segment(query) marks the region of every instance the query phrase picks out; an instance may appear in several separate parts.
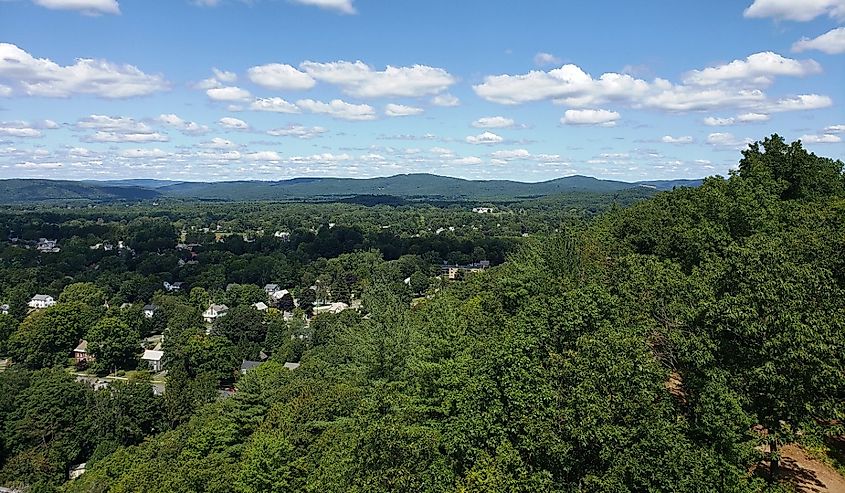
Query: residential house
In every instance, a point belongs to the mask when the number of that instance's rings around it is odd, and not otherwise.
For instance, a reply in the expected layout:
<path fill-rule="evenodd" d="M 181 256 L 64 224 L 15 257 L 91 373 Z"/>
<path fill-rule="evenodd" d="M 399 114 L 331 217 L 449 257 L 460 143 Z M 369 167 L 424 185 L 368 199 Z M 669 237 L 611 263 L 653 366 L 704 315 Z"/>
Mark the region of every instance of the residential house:
<path fill-rule="evenodd" d="M 495 210 L 491 207 L 475 207 L 471 210 L 475 213 L 483 214 L 490 213 L 491 213 Z"/>
<path fill-rule="evenodd" d="M 56 253 L 60 251 L 60 249 L 57 245 L 57 240 L 52 240 L 45 238 L 40 238 L 36 244 L 36 248 L 39 252 L 46 253 Z"/>
<path fill-rule="evenodd" d="M 69 480 L 74 480 L 81 476 L 81 475 L 85 473 L 87 463 L 79 463 L 81 464 L 72 465 L 69 470 L 68 476 Z"/>
<path fill-rule="evenodd" d="M 73 351 L 73 356 L 76 363 L 87 362 L 91 362 L 95 360 L 95 357 L 87 351 L 88 343 L 86 340 L 81 340 L 77 347 Z"/>
<path fill-rule="evenodd" d="M 165 281 L 163 284 L 164 288 L 169 292 L 178 292 L 182 290 L 184 288 L 185 284 L 184 282 L 178 282 L 170 283 Z"/>
<path fill-rule="evenodd" d="M 262 362 L 258 361 L 242 360 L 242 364 L 240 368 L 241 375 L 246 373 L 250 370 L 260 365 Z"/>
<path fill-rule="evenodd" d="M 268 297 L 272 297 L 274 293 L 275 293 L 281 290 L 280 286 L 277 284 L 266 284 L 263 288 Z"/>
<path fill-rule="evenodd" d="M 274 234 L 274 236 L 282 241 L 289 241 L 291 236 L 289 232 L 277 231 Z"/>
<path fill-rule="evenodd" d="M 262 302 L 257 302 L 252 305 L 256 310 L 261 311 L 267 311 L 269 307 L 268 306 L 268 305 Z"/>
<path fill-rule="evenodd" d="M 158 309 L 157 305 L 152 304 L 148 304 L 143 307 L 143 314 L 145 318 L 149 319 L 153 318 L 153 317 Z"/>
<path fill-rule="evenodd" d="M 202 315 L 205 322 L 210 324 L 211 323 L 218 318 L 224 316 L 228 313 L 228 307 L 224 304 L 213 304 L 205 311 L 204 311 Z"/>
<path fill-rule="evenodd" d="M 53 297 L 49 295 L 36 294 L 29 302 L 28 305 L 30 308 L 37 309 L 42 309 L 50 307 L 56 304 L 56 303 Z"/>
<path fill-rule="evenodd" d="M 465 273 L 470 273 L 479 272 L 490 267 L 490 262 L 486 260 L 478 262 L 464 265 L 445 265 L 441 266 L 441 272 L 447 279 L 452 280 L 460 279 Z"/>
<path fill-rule="evenodd" d="M 149 365 L 150 369 L 154 372 L 158 372 L 162 371 L 162 360 L 165 352 L 158 350 L 152 350 L 146 349 L 141 357 L 141 361 Z"/>
<path fill-rule="evenodd" d="M 348 304 L 341 302 L 336 302 L 325 305 L 313 307 L 314 314 L 325 313 L 329 313 L 336 314 L 341 312 L 349 308 Z"/>
<path fill-rule="evenodd" d="M 10 306 L 7 304 L 4 304 L 0 305 L 0 314 L 4 314 L 5 315 L 9 314 Z"/>

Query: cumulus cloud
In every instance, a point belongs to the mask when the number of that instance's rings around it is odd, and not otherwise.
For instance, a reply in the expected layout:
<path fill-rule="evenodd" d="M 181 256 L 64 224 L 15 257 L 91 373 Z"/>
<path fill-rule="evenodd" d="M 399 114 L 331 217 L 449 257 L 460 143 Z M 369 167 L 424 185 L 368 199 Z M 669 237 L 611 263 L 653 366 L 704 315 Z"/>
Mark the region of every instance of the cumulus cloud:
<path fill-rule="evenodd" d="M 692 136 L 683 136 L 675 137 L 668 135 L 661 137 L 661 142 L 671 144 L 691 144 L 694 140 Z"/>
<path fill-rule="evenodd" d="M 149 149 L 139 148 L 134 149 L 129 149 L 121 150 L 118 154 L 120 157 L 134 159 L 161 159 L 170 156 L 170 153 L 164 151 L 158 148 Z"/>
<path fill-rule="evenodd" d="M 513 119 L 500 116 L 494 116 L 492 117 L 483 117 L 478 119 L 472 123 L 472 126 L 478 128 L 507 128 L 512 127 L 516 124 Z"/>
<path fill-rule="evenodd" d="M 272 97 L 268 98 L 257 98 L 251 103 L 249 108 L 255 111 L 259 111 L 294 114 L 300 112 L 300 110 L 296 105 L 285 100 L 279 97 Z"/>
<path fill-rule="evenodd" d="M 533 60 L 535 65 L 539 67 L 557 65 L 561 63 L 561 60 L 556 56 L 549 53 L 539 52 L 534 56 Z"/>
<path fill-rule="evenodd" d="M 268 89 L 281 90 L 306 90 L 314 87 L 316 81 L 309 75 L 287 64 L 273 63 L 251 67 L 248 71 L 248 77 L 252 82 Z"/>
<path fill-rule="evenodd" d="M 840 136 L 832 134 L 816 134 L 814 135 L 805 135 L 801 136 L 799 140 L 800 140 L 804 143 L 818 144 L 829 143 L 838 143 L 842 142 L 842 138 Z"/>
<path fill-rule="evenodd" d="M 431 103 L 436 106 L 445 107 L 455 107 L 460 105 L 460 99 L 451 94 L 447 93 L 434 96 L 431 100 Z"/>
<path fill-rule="evenodd" d="M 792 0 L 755 0 L 744 12 L 744 16 L 748 18 L 764 18 L 769 17 L 782 20 L 803 21 L 809 21 L 821 15 L 826 15 L 840 20 L 845 19 L 845 0 L 804 0 L 800 1 Z"/>
<path fill-rule="evenodd" d="M 769 112 L 774 112 L 796 111 L 807 110 L 811 110 L 825 108 L 833 104 L 831 97 L 815 94 L 809 94 L 805 95 L 799 95 L 794 97 L 782 98 L 766 106 Z"/>
<path fill-rule="evenodd" d="M 114 143 L 121 143 L 130 142 L 134 143 L 149 142 L 165 142 L 169 140 L 169 136 L 156 132 L 147 133 L 129 132 L 124 133 L 118 132 L 98 131 L 91 136 L 84 138 L 83 140 L 95 142 Z"/>
<path fill-rule="evenodd" d="M 845 27 L 840 27 L 827 32 L 815 38 L 811 39 L 805 37 L 792 45 L 792 51 L 799 52 L 810 50 L 817 50 L 829 54 L 838 54 L 845 53 Z"/>
<path fill-rule="evenodd" d="M 57 10 L 76 10 L 88 15 L 113 14 L 121 14 L 117 0 L 33 0 L 34 4 L 50 9 Z"/>
<path fill-rule="evenodd" d="M 11 87 L 6 85 L 0 84 L 0 97 L 7 97 L 11 96 L 13 91 Z"/>
<path fill-rule="evenodd" d="M 391 103 L 386 105 L 385 109 L 385 113 L 387 116 L 394 117 L 409 116 L 421 114 L 424 110 L 422 108 L 414 107 Z"/>
<path fill-rule="evenodd" d="M 206 92 L 207 96 L 214 101 L 237 102 L 241 102 L 249 100 L 252 97 L 249 91 L 235 86 L 229 86 L 225 87 L 217 87 L 209 89 Z"/>
<path fill-rule="evenodd" d="M 213 66 L 212 71 L 216 80 L 227 83 L 233 83 L 237 81 L 238 77 L 236 73 L 229 71 L 221 70 Z"/>
<path fill-rule="evenodd" d="M 839 125 L 832 125 L 825 128 L 824 131 L 826 133 L 845 133 L 845 125 L 837 124 Z"/>
<path fill-rule="evenodd" d="M 616 112 L 602 109 L 588 109 L 584 110 L 567 110 L 560 122 L 569 125 L 591 125 L 614 126 L 620 118 L 620 114 Z"/>
<path fill-rule="evenodd" d="M 322 136 L 324 134 L 328 131 L 326 128 L 318 126 L 312 127 L 308 127 L 300 125 L 290 125 L 283 128 L 268 130 L 267 134 L 274 136 L 286 136 L 295 137 L 301 139 L 311 139 Z"/>
<path fill-rule="evenodd" d="M 315 6 L 322 9 L 334 11 L 344 14 L 355 14 L 356 12 L 352 0 L 292 0 L 293 2 L 304 5 Z"/>
<path fill-rule="evenodd" d="M 478 165 L 483 163 L 483 160 L 478 157 L 474 156 L 466 156 L 468 157 L 457 158 L 451 161 L 453 164 L 460 165 Z"/>
<path fill-rule="evenodd" d="M 160 123 L 176 129 L 187 135 L 201 135 L 207 133 L 210 129 L 206 126 L 198 123 L 184 120 L 175 114 L 161 114 L 157 119 Z"/>
<path fill-rule="evenodd" d="M 78 94 L 84 94 L 113 99 L 143 96 L 168 89 L 168 84 L 161 75 L 149 75 L 134 66 L 126 64 L 117 64 L 104 60 L 78 58 L 73 65 L 62 66 L 46 58 L 36 58 L 14 44 L 0 42 L 0 79 L 12 84 L 12 91 L 18 90 L 27 95 L 47 97 L 67 97 Z"/>
<path fill-rule="evenodd" d="M 684 83 L 703 86 L 715 85 L 723 82 L 737 80 L 745 81 L 760 85 L 770 84 L 775 76 L 792 76 L 801 77 L 822 72 L 821 66 L 813 60 L 798 60 L 787 58 L 773 52 L 762 52 L 749 55 L 745 60 L 735 60 L 727 64 L 692 71 L 685 77 Z"/>
<path fill-rule="evenodd" d="M 297 107 L 315 114 L 325 114 L 335 118 L 355 121 L 358 120 L 372 120 L 376 118 L 375 110 L 371 106 L 364 104 L 354 104 L 345 102 L 339 99 L 335 99 L 327 103 L 310 99 L 304 99 L 296 102 Z"/>
<path fill-rule="evenodd" d="M 745 113 L 737 115 L 736 119 L 738 122 L 745 123 L 762 122 L 767 121 L 771 118 L 768 114 L 758 113 Z"/>
<path fill-rule="evenodd" d="M 224 117 L 218 120 L 218 124 L 224 127 L 229 129 L 240 130 L 245 130 L 250 128 L 249 124 L 242 120 L 236 118 L 230 117 Z"/>
<path fill-rule="evenodd" d="M 247 159 L 255 161 L 267 161 L 278 162 L 282 160 L 281 156 L 275 151 L 260 151 L 256 152 L 248 153 L 244 156 Z"/>
<path fill-rule="evenodd" d="M 503 142 L 504 138 L 494 133 L 487 131 L 480 134 L 472 136 L 468 136 L 464 139 L 467 143 L 476 145 L 483 144 L 488 145 L 497 144 Z"/>
<path fill-rule="evenodd" d="M 209 141 L 203 142 L 198 145 L 201 147 L 211 149 L 233 149 L 239 146 L 229 140 L 218 137 L 214 137 Z"/>
<path fill-rule="evenodd" d="M 506 160 L 527 159 L 531 157 L 531 153 L 525 149 L 514 149 L 510 150 L 502 150 L 491 153 L 491 157 L 495 159 Z"/>
<path fill-rule="evenodd" d="M 347 94 L 357 97 L 366 98 L 389 97 L 417 97 L 440 94 L 456 82 L 455 78 L 443 69 L 422 65 L 415 65 L 408 67 L 398 67 L 388 66 L 382 71 L 376 71 L 362 61 L 351 62 L 341 61 L 326 63 L 307 61 L 299 65 L 308 75 L 317 80 L 339 86 Z"/>
<path fill-rule="evenodd" d="M 747 138 L 745 139 L 740 139 L 734 136 L 733 134 L 725 132 L 717 132 L 709 134 L 706 140 L 707 143 L 715 147 L 741 148 L 753 141 Z"/>
<path fill-rule="evenodd" d="M 22 122 L 0 122 L 0 136 L 23 138 L 35 138 L 42 137 L 43 133 L 39 130 L 26 125 Z"/>

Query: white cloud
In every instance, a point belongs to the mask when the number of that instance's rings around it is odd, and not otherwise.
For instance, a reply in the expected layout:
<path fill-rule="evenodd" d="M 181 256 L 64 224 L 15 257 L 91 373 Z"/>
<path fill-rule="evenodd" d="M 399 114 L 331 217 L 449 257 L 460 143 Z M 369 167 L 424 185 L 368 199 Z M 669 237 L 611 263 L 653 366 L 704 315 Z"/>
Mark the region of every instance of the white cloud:
<path fill-rule="evenodd" d="M 416 115 L 423 113 L 424 110 L 422 108 L 414 107 L 391 103 L 386 105 L 385 110 L 385 115 L 392 117 L 396 117 Z"/>
<path fill-rule="evenodd" d="M 443 92 L 456 82 L 455 78 L 443 69 L 421 65 L 414 65 L 410 67 L 394 67 L 388 65 L 384 71 L 376 71 L 361 61 L 352 62 L 344 61 L 325 63 L 306 61 L 299 66 L 317 80 L 340 86 L 344 92 L 356 97 L 366 98 L 389 97 L 418 97 L 437 94 Z"/>
<path fill-rule="evenodd" d="M 13 91 L 11 87 L 6 85 L 0 84 L 0 97 L 7 97 L 11 96 Z"/>
<path fill-rule="evenodd" d="M 839 124 L 837 125 L 832 125 L 825 128 L 824 131 L 826 133 L 845 133 L 845 125 Z"/>
<path fill-rule="evenodd" d="M 804 143 L 820 144 L 825 143 L 838 143 L 842 142 L 842 138 L 840 136 L 832 134 L 823 134 L 819 135 L 804 135 L 799 138 Z"/>
<path fill-rule="evenodd" d="M 458 165 L 478 165 L 483 163 L 483 160 L 478 157 L 474 156 L 469 156 L 465 157 L 459 158 L 452 160 L 452 163 Z"/>
<path fill-rule="evenodd" d="M 216 68 L 212 68 L 212 71 L 216 80 L 227 83 L 233 83 L 237 81 L 238 77 L 236 73 L 229 71 L 221 70 Z"/>
<path fill-rule="evenodd" d="M 30 169 L 58 169 L 63 167 L 63 164 L 58 162 L 33 162 L 27 161 L 21 163 L 15 164 L 15 168 Z"/>
<path fill-rule="evenodd" d="M 170 154 L 158 148 L 148 149 L 136 148 L 138 149 L 129 149 L 121 150 L 118 155 L 121 157 L 135 159 L 161 159 L 169 156 Z"/>
<path fill-rule="evenodd" d="M 432 153 L 444 156 L 452 155 L 455 153 L 450 149 L 442 147 L 433 147 L 428 150 Z"/>
<path fill-rule="evenodd" d="M 845 18 L 845 0 L 755 0 L 744 12 L 744 16 L 750 18 L 762 18 L 771 17 L 777 19 L 797 21 L 809 21 L 821 15 L 827 15 L 833 18 L 840 19 Z"/>
<path fill-rule="evenodd" d="M 504 141 L 503 137 L 488 131 L 486 131 L 478 135 L 472 136 L 467 136 L 465 139 L 466 142 L 474 145 L 485 144 L 487 145 L 500 143 Z"/>
<path fill-rule="evenodd" d="M 207 126 L 199 124 L 195 122 L 186 121 L 175 114 L 161 114 L 157 119 L 160 123 L 177 129 L 187 135 L 201 135 L 206 133 L 210 130 Z"/>
<path fill-rule="evenodd" d="M 248 77 L 252 82 L 268 89 L 283 90 L 306 90 L 312 88 L 316 83 L 314 79 L 309 75 L 287 64 L 272 63 L 269 64 L 251 67 L 248 71 Z"/>
<path fill-rule="evenodd" d="M 104 98 L 124 98 L 147 95 L 168 89 L 168 84 L 161 75 L 148 75 L 134 66 L 126 64 L 120 65 L 104 60 L 78 58 L 73 65 L 62 66 L 46 58 L 37 59 L 14 44 L 0 43 L 0 79 L 7 79 L 25 94 L 32 96 L 53 97 L 68 97 L 75 94 L 89 94 Z"/>
<path fill-rule="evenodd" d="M 302 5 L 315 6 L 327 10 L 331 10 L 346 14 L 355 14 L 356 12 L 352 0 L 291 0 Z"/>
<path fill-rule="evenodd" d="M 57 10 L 76 10 L 89 15 L 110 14 L 121 14 L 117 0 L 33 0 L 34 4 L 50 9 Z"/>
<path fill-rule="evenodd" d="M 311 127 L 307 127 L 300 125 L 289 125 L 288 127 L 276 129 L 268 130 L 267 134 L 274 136 L 289 136 L 301 139 L 310 139 L 319 137 L 326 133 L 328 130 L 319 126 Z"/>
<path fill-rule="evenodd" d="M 141 142 L 165 142 L 169 140 L 168 136 L 157 132 L 147 133 L 142 133 L 130 132 L 126 133 L 102 131 L 97 131 L 94 135 L 86 138 L 86 141 L 115 143 L 132 142 L 140 143 Z"/>
<path fill-rule="evenodd" d="M 250 105 L 250 109 L 257 111 L 261 111 L 292 114 L 301 112 L 300 110 L 296 105 L 285 100 L 279 97 L 272 97 L 268 98 L 256 98 Z"/>
<path fill-rule="evenodd" d="M 768 114 L 759 113 L 743 113 L 736 116 L 736 121 L 743 123 L 748 123 L 769 121 L 770 117 Z"/>
<path fill-rule="evenodd" d="M 745 81 L 760 85 L 771 84 L 773 76 L 794 76 L 801 77 L 822 72 L 821 66 L 813 60 L 798 60 L 787 58 L 773 52 L 761 52 L 750 55 L 744 60 L 735 60 L 727 64 L 692 71 L 685 77 L 684 83 L 703 86 L 713 85 L 728 81 L 737 80 Z"/>
<path fill-rule="evenodd" d="M 222 126 L 229 129 L 241 130 L 245 130 L 250 128 L 248 124 L 244 121 L 236 118 L 230 117 L 224 117 L 217 121 Z"/>
<path fill-rule="evenodd" d="M 543 52 L 539 52 L 534 56 L 533 60 L 535 65 L 540 67 L 552 65 L 557 65 L 561 63 L 560 59 L 554 55 L 547 53 Z"/>
<path fill-rule="evenodd" d="M 716 147 L 721 147 L 740 148 L 752 142 L 751 139 L 738 139 L 733 134 L 725 132 L 710 133 L 705 141 L 709 144 Z"/>
<path fill-rule="evenodd" d="M 513 149 L 511 150 L 502 150 L 491 153 L 491 157 L 495 159 L 506 160 L 523 159 L 527 159 L 531 157 L 531 153 L 525 149 Z"/>
<path fill-rule="evenodd" d="M 42 137 L 43 133 L 39 130 L 28 126 L 21 125 L 22 122 L 0 122 L 0 136 L 14 137 L 19 138 L 35 138 Z"/>
<path fill-rule="evenodd" d="M 306 156 L 293 156 L 288 159 L 288 162 L 299 164 L 328 163 L 333 163 L 352 160 L 352 158 L 349 154 L 343 153 L 344 154 L 323 153 L 321 154 L 317 154 Z"/>
<path fill-rule="evenodd" d="M 838 54 L 845 53 L 845 27 L 840 27 L 827 32 L 815 38 L 811 39 L 805 37 L 792 45 L 792 50 L 796 52 L 800 52 L 808 50 L 817 50 L 829 54 Z"/>
<path fill-rule="evenodd" d="M 447 93 L 445 94 L 441 94 L 436 96 L 431 99 L 431 103 L 436 106 L 445 107 L 455 107 L 460 105 L 460 100 L 456 97 L 451 94 Z"/>
<path fill-rule="evenodd" d="M 154 129 L 145 123 L 137 121 L 129 117 L 116 117 L 94 114 L 79 120 L 76 124 L 77 128 L 128 133 L 153 133 Z"/>
<path fill-rule="evenodd" d="M 614 126 L 620 118 L 620 114 L 618 112 L 601 109 L 596 110 L 592 109 L 585 110 L 567 110 L 561 120 L 561 123 L 572 125 L 591 125 Z"/>
<path fill-rule="evenodd" d="M 372 120 L 376 118 L 375 110 L 371 106 L 364 104 L 359 105 L 348 103 L 338 99 L 335 99 L 327 103 L 310 99 L 298 100 L 296 105 L 302 109 L 317 114 L 325 114 L 335 118 L 349 120 Z"/>
<path fill-rule="evenodd" d="M 771 112 L 796 111 L 819 109 L 831 106 L 833 103 L 830 97 L 816 94 L 798 95 L 798 96 L 780 99 L 771 104 L 767 105 L 767 110 Z"/>
<path fill-rule="evenodd" d="M 232 102 L 245 101 L 251 99 L 251 95 L 249 91 L 235 86 L 229 86 L 227 87 L 217 87 L 206 90 L 206 93 L 209 98 L 216 101 L 225 101 Z"/>
<path fill-rule="evenodd" d="M 692 136 L 685 136 L 675 137 L 668 135 L 661 137 L 661 142 L 671 144 L 691 144 L 694 140 Z"/>
<path fill-rule="evenodd" d="M 244 156 L 247 159 L 257 161 L 267 161 L 278 162 L 282 160 L 279 154 L 275 151 L 260 151 L 256 152 L 249 153 Z"/>
<path fill-rule="evenodd" d="M 200 147 L 212 149 L 233 149 L 237 147 L 237 145 L 231 141 L 218 137 L 214 137 L 209 141 L 203 142 L 199 144 Z"/>
<path fill-rule="evenodd" d="M 472 126 L 478 128 L 504 128 L 513 127 L 515 123 L 513 119 L 500 116 L 494 116 L 492 117 L 483 117 L 478 119 L 472 123 Z"/>

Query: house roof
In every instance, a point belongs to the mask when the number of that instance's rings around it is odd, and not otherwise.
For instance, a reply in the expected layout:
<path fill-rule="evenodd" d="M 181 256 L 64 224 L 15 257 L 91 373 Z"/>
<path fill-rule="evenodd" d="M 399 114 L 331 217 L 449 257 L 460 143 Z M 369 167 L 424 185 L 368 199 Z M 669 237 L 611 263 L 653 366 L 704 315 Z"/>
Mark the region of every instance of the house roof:
<path fill-rule="evenodd" d="M 257 302 L 252 305 L 252 306 L 258 310 L 264 310 L 268 309 L 268 307 L 265 303 L 261 302 Z"/>
<path fill-rule="evenodd" d="M 0 310 L 9 310 L 10 308 L 11 307 L 7 304 L 3 304 L 1 305 L 0 306 Z"/>
<path fill-rule="evenodd" d="M 159 308 L 155 305 L 151 304 L 147 305 L 146 304 L 143 308 L 144 311 L 154 311 L 158 309 Z"/>
<path fill-rule="evenodd" d="M 223 304 L 213 304 L 209 306 L 209 310 L 213 310 L 217 312 L 223 312 L 228 311 L 228 309 L 227 305 Z"/>
<path fill-rule="evenodd" d="M 266 284 L 264 287 L 265 292 L 266 291 L 271 290 L 277 290 L 279 289 L 279 285 L 277 284 Z"/>
<path fill-rule="evenodd" d="M 47 295 L 35 294 L 32 299 L 34 301 L 44 301 L 51 300 L 53 296 Z"/>
<path fill-rule="evenodd" d="M 256 367 L 260 365 L 261 363 L 260 361 L 242 360 L 242 364 L 240 368 L 243 371 L 249 370 Z"/>
<path fill-rule="evenodd" d="M 163 358 L 164 352 L 157 350 L 152 350 L 146 349 L 141 357 L 142 360 L 153 361 L 159 361 Z"/>
<path fill-rule="evenodd" d="M 82 340 L 78 345 L 73 351 L 76 352 L 87 352 L 87 347 L 88 343 L 86 340 Z"/>
<path fill-rule="evenodd" d="M 283 366 L 288 369 L 290 370 L 294 370 L 299 368 L 300 367 L 300 363 L 296 362 L 285 362 Z"/>
<path fill-rule="evenodd" d="M 284 290 L 277 291 L 272 295 L 274 299 L 280 299 L 290 294 L 290 292 L 286 289 L 282 289 Z"/>

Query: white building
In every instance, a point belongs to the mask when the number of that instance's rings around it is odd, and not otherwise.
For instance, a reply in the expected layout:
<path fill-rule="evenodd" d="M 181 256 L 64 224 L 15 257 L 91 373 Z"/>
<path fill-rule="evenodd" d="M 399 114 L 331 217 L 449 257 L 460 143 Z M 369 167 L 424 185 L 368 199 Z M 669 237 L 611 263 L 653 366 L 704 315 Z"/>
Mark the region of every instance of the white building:
<path fill-rule="evenodd" d="M 218 318 L 224 316 L 228 313 L 228 307 L 223 304 L 213 304 L 205 311 L 204 311 L 202 315 L 205 322 L 210 324 L 211 323 Z"/>
<path fill-rule="evenodd" d="M 141 357 L 141 361 L 147 363 L 152 371 L 157 372 L 162 371 L 162 360 L 165 352 L 158 350 L 152 350 L 146 349 Z"/>
<path fill-rule="evenodd" d="M 267 311 L 269 307 L 268 306 L 268 305 L 262 302 L 257 302 L 252 305 L 256 310 L 261 311 Z"/>
<path fill-rule="evenodd" d="M 150 319 L 155 315 L 155 313 L 158 309 L 159 308 L 155 305 L 149 304 L 151 305 L 145 305 L 143 308 L 143 314 L 145 318 Z"/>
<path fill-rule="evenodd" d="M 35 294 L 28 304 L 29 307 L 35 309 L 42 309 L 50 307 L 56 304 L 56 303 L 53 297 L 48 295 Z"/>
<path fill-rule="evenodd" d="M 314 314 L 325 313 L 329 313 L 336 314 L 341 312 L 349 308 L 348 304 L 341 302 L 337 302 L 326 305 L 313 307 Z"/>

